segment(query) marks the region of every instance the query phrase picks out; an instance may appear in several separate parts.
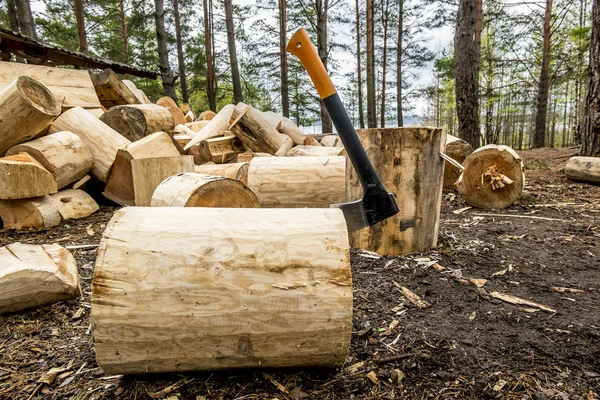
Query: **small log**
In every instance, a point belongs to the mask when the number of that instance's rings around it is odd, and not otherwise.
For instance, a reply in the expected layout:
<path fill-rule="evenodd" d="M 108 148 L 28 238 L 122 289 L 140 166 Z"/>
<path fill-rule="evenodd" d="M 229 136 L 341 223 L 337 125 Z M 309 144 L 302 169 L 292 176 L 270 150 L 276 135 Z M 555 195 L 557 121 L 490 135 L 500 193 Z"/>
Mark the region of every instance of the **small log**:
<path fill-rule="evenodd" d="M 151 206 L 158 207 L 211 207 L 234 208 L 258 208 L 260 205 L 254 193 L 239 180 L 229 178 L 212 176 L 195 173 L 185 173 L 169 177 L 161 182 L 152 195 Z"/>
<path fill-rule="evenodd" d="M 101 104 L 108 109 L 115 106 L 131 104 L 141 104 L 140 100 L 135 95 L 118 77 L 111 69 L 107 69 L 96 73 L 90 73 L 91 79 Z"/>
<path fill-rule="evenodd" d="M 190 136 L 183 134 L 176 134 L 173 136 L 173 140 L 176 142 L 183 148 L 187 145 L 192 138 Z"/>
<path fill-rule="evenodd" d="M 339 147 L 343 148 L 344 146 L 339 136 L 337 135 L 329 135 L 322 138 L 320 143 L 322 146 L 331 147 Z"/>
<path fill-rule="evenodd" d="M 50 196 L 54 202 L 63 220 L 83 218 L 92 214 L 99 209 L 98 205 L 90 195 L 81 190 L 71 189 L 67 189 L 51 195 Z"/>
<path fill-rule="evenodd" d="M 56 182 L 58 189 L 65 187 L 74 182 L 84 177 L 92 167 L 93 161 L 92 155 L 87 145 L 74 133 L 64 131 L 45 136 L 26 143 L 15 146 L 11 148 L 7 151 L 7 155 L 12 155 L 24 152 L 31 156 L 47 170 L 51 173 Z"/>
<path fill-rule="evenodd" d="M 285 210 L 196 208 L 127 207 L 117 211 L 104 232 L 95 266 L 92 294 L 91 323 L 97 362 L 106 374 L 128 374 L 236 368 L 311 366 L 341 366 L 346 359 L 352 332 L 352 287 L 346 222 L 340 209 Z"/>
<path fill-rule="evenodd" d="M 304 134 L 292 120 L 281 115 L 270 111 L 261 113 L 267 122 L 276 128 L 279 132 L 288 136 L 293 140 L 294 145 L 321 145 L 313 137 Z"/>
<path fill-rule="evenodd" d="M 183 134 L 189 136 L 190 138 L 191 139 L 196 136 L 196 132 L 192 130 L 185 125 L 177 125 L 174 129 L 174 133 L 177 134 Z"/>
<path fill-rule="evenodd" d="M 184 117 L 185 123 L 190 123 L 194 122 L 195 118 L 194 113 L 192 111 L 188 111 L 185 115 Z"/>
<path fill-rule="evenodd" d="M 116 131 L 80 107 L 75 107 L 65 112 L 53 122 L 48 131 L 50 134 L 63 131 L 69 131 L 74 133 L 81 138 L 84 143 L 88 146 L 93 158 L 93 162 L 91 170 L 91 175 L 101 182 L 107 182 L 110 169 L 115 160 L 116 155 L 118 150 L 132 143 Z"/>
<path fill-rule="evenodd" d="M 206 163 L 202 165 L 196 165 L 194 168 L 196 173 L 198 173 L 213 176 L 224 177 L 238 180 L 247 185 L 248 181 L 248 175 L 249 163 L 245 162 L 222 164 L 216 164 L 212 163 Z"/>
<path fill-rule="evenodd" d="M 463 140 L 451 135 L 447 135 L 446 142 L 446 148 L 445 153 L 459 163 L 462 164 L 468 155 L 469 155 L 474 151 L 470 144 Z M 455 185 L 462 172 L 459 168 L 448 163 L 445 163 L 444 170 L 444 179 L 443 188 L 449 190 L 457 190 Z"/>
<path fill-rule="evenodd" d="M 215 137 L 223 136 L 225 131 L 229 129 L 232 116 L 235 106 L 231 104 L 225 106 L 210 120 L 208 124 L 197 133 L 184 149 L 185 151 L 192 146 L 198 144 L 200 141 Z"/>
<path fill-rule="evenodd" d="M 251 160 L 248 175 L 248 187 L 255 193 L 263 207 L 287 208 L 294 208 L 307 207 L 311 208 L 328 207 L 332 204 L 345 202 L 346 166 L 346 157 L 258 157 Z"/>
<path fill-rule="evenodd" d="M 476 150 L 466 158 L 463 163 L 464 169 L 456 184 L 458 191 L 464 198 L 466 202 L 472 206 L 484 209 L 503 209 L 512 204 L 521 193 L 525 184 L 524 166 L 520 156 L 510 147 L 502 145 L 487 145 Z"/>
<path fill-rule="evenodd" d="M 200 121 L 204 120 L 209 121 L 213 119 L 216 115 L 216 113 L 211 110 L 208 110 L 201 112 L 196 121 Z"/>
<path fill-rule="evenodd" d="M 171 176 L 188 172 L 194 172 L 194 165 L 192 156 L 178 156 L 174 157 L 164 157 L 133 159 L 131 162 L 131 167 L 134 191 L 135 205 L 140 206 L 150 206 L 153 193 L 162 181 Z"/>
<path fill-rule="evenodd" d="M 148 104 L 143 104 L 139 105 L 129 105 L 117 106 L 112 108 L 101 116 L 100 120 L 131 141 L 136 141 L 152 133 L 162 131 L 172 134 L 175 126 L 170 112 L 165 108 L 158 105 Z"/>
<path fill-rule="evenodd" d="M 50 196 L 46 195 L 35 198 L 14 200 L 0 200 L 0 222 L 4 229 L 27 230 L 45 230 L 61 224 L 61 216 L 56 205 Z"/>
<path fill-rule="evenodd" d="M 85 176 L 76 182 L 72 185 L 71 189 L 81 189 L 85 187 L 84 185 L 91 179 L 91 175 L 87 175 Z"/>
<path fill-rule="evenodd" d="M 182 111 L 171 97 L 166 96 L 159 99 L 156 104 L 167 109 L 171 113 L 173 120 L 175 126 L 181 124 L 185 124 L 185 117 Z"/>
<path fill-rule="evenodd" d="M 265 152 L 271 154 L 276 154 L 281 148 L 286 146 L 286 138 L 290 138 L 280 133 L 263 118 L 262 113 L 251 106 L 240 103 L 235 107 L 232 117 L 233 122 L 229 129 L 246 146 L 251 150 L 255 152 Z M 283 154 L 290 150 L 288 149 Z"/>
<path fill-rule="evenodd" d="M 76 260 L 68 250 L 56 244 L 40 245 L 21 244 L 17 242 L 0 248 L 0 296 L 0 314 L 19 311 L 29 308 L 62 300 L 81 296 L 81 289 Z"/>
<path fill-rule="evenodd" d="M 153 104 L 142 90 L 137 88 L 135 84 L 132 81 L 128 80 L 122 80 L 122 83 L 126 85 L 134 95 L 135 95 L 139 102 L 139 104 Z"/>
<path fill-rule="evenodd" d="M 200 147 L 198 144 L 196 144 L 186 150 L 186 155 L 192 156 L 195 165 L 201 165 L 207 162 L 209 161 L 205 158 L 205 154 L 201 152 Z M 184 148 L 188 146 L 186 144 L 186 146 Z"/>
<path fill-rule="evenodd" d="M 238 154 L 236 157 L 236 163 L 248 163 L 253 159 L 256 157 L 274 157 L 272 154 L 266 153 L 247 151 L 246 152 Z"/>
<path fill-rule="evenodd" d="M 232 135 L 228 136 L 208 139 L 200 142 L 199 145 L 200 154 L 205 161 L 212 161 L 217 164 L 221 164 L 226 163 L 232 160 L 240 153 L 244 151 L 243 145 L 239 139 Z"/>
<path fill-rule="evenodd" d="M 2 183 L 0 186 L 0 199 L 19 199 L 36 197 L 56 192 L 58 190 L 56 182 L 51 173 L 47 170 L 29 154 L 24 152 L 1 158 L 0 159 L 0 177 L 2 177 Z"/>
<path fill-rule="evenodd" d="M 342 147 L 335 147 L 313 146 L 300 145 L 292 148 L 286 155 L 291 157 L 302 156 L 320 156 L 324 157 L 331 156 L 346 156 L 346 150 Z"/>
<path fill-rule="evenodd" d="M 200 132 L 204 127 L 208 125 L 210 121 L 206 120 L 200 120 L 202 121 L 197 121 L 186 123 L 185 126 L 191 130 L 196 133 Z"/>
<path fill-rule="evenodd" d="M 37 81 L 26 76 L 21 76 L 6 87 L 0 93 L 0 156 L 4 155 L 9 148 L 32 139 L 45 131 L 52 122 L 61 112 L 61 108 L 54 96 L 47 88 Z"/>
<path fill-rule="evenodd" d="M 596 157 L 571 157 L 566 164 L 565 171 L 567 178 L 574 181 L 579 181 L 591 183 L 600 184 L 600 158 Z"/>

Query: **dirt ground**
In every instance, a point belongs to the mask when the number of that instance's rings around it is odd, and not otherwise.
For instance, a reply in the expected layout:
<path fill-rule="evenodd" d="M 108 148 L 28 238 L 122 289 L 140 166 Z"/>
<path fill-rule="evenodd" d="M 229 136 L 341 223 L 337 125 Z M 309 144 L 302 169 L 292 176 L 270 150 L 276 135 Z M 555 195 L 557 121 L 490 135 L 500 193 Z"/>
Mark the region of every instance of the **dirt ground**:
<path fill-rule="evenodd" d="M 563 170 L 565 162 L 577 149 L 545 149 L 521 152 L 526 164 L 527 186 L 515 205 L 499 212 L 470 209 L 459 212 L 467 205 L 455 194 L 444 194 L 438 248 L 428 253 L 391 258 L 353 250 L 354 314 L 352 342 L 347 362 L 339 369 L 300 368 L 276 370 L 247 370 L 138 376 L 105 376 L 95 361 L 89 323 L 90 291 L 96 249 L 74 250 L 83 284 L 84 297 L 0 317 L 0 399 L 147 399 L 151 398 L 192 399 L 421 399 L 488 398 L 511 399 L 598 399 L 600 394 L 600 187 L 566 181 Z M 104 227 L 115 208 L 104 207 L 88 219 L 66 223 L 47 232 L 22 234 L 0 230 L 0 246 L 17 241 L 38 244 L 55 242 L 63 245 L 98 244 Z M 532 306 L 510 304 L 493 297 L 497 292 L 525 298 L 557 311 L 552 313 Z M 36 383 L 43 372 L 72 363 L 71 368 L 50 385 Z M 399 286 L 405 286 L 431 305 L 420 309 L 401 295 Z M 468 280 L 472 278 L 488 280 L 481 289 Z M 580 291 L 560 291 L 554 288 L 576 289 Z M 82 318 L 72 318 L 82 308 Z"/>

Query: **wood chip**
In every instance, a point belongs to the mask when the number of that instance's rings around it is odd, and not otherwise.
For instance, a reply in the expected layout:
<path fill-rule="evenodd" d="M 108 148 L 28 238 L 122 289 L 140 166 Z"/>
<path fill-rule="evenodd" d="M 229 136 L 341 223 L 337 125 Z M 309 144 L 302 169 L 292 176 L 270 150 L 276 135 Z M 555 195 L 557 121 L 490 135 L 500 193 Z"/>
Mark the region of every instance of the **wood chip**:
<path fill-rule="evenodd" d="M 376 375 L 374 371 L 371 371 L 365 376 L 373 382 L 373 384 L 377 385 L 379 384 L 379 380 Z"/>
<path fill-rule="evenodd" d="M 440 271 L 442 271 L 446 269 L 446 268 L 442 266 L 436 262 L 437 263 L 432 264 L 432 266 L 435 270 Z"/>
<path fill-rule="evenodd" d="M 508 270 L 509 269 L 504 269 L 493 273 L 492 276 L 492 277 L 497 276 L 501 276 L 505 274 Z"/>
<path fill-rule="evenodd" d="M 553 287 L 555 290 L 562 293 L 566 292 L 573 293 L 582 293 L 585 291 L 583 290 L 571 288 L 561 287 Z"/>
<path fill-rule="evenodd" d="M 190 380 L 183 379 L 179 381 L 174 384 L 167 387 L 158 392 L 152 392 L 146 391 L 149 397 L 153 399 L 161 399 L 166 397 L 171 393 L 177 389 L 193 381 L 194 379 L 195 378 L 188 379 Z M 120 378 L 123 375 L 119 375 Z"/>
<path fill-rule="evenodd" d="M 399 321 L 394 319 L 390 324 L 386 330 L 379 335 L 381 336 L 389 336 L 398 325 L 399 323 Z"/>
<path fill-rule="evenodd" d="M 490 296 L 509 303 L 517 305 L 522 305 L 539 308 L 540 309 L 552 313 L 556 313 L 556 310 L 541 304 L 514 296 L 494 291 L 490 295 Z"/>
<path fill-rule="evenodd" d="M 462 213 L 472 208 L 473 207 L 467 206 L 469 207 L 466 207 L 451 211 L 454 213 L 452 214 L 457 214 L 457 215 Z"/>
<path fill-rule="evenodd" d="M 423 309 L 426 308 L 430 307 L 430 304 L 424 300 L 419 296 L 405 287 L 401 286 L 396 282 L 393 282 L 399 289 L 404 296 L 411 302 L 419 308 Z"/>
<path fill-rule="evenodd" d="M 289 392 L 286 388 L 272 377 L 270 375 L 263 373 L 266 378 L 283 393 L 286 394 L 290 393 Z"/>
<path fill-rule="evenodd" d="M 84 310 L 85 309 L 80 307 L 72 317 L 71 319 L 74 320 L 80 319 L 83 316 Z"/>
<path fill-rule="evenodd" d="M 360 361 L 346 368 L 346 370 L 349 374 L 353 375 L 354 374 L 365 365 L 365 361 Z"/>
<path fill-rule="evenodd" d="M 542 217 L 526 215 L 522 215 L 500 214 L 489 214 L 485 213 L 487 214 L 475 214 L 476 216 L 487 217 L 501 217 L 518 218 L 535 219 L 539 220 L 556 221 L 565 222 L 568 220 L 561 219 Z"/>
<path fill-rule="evenodd" d="M 477 287 L 480 288 L 484 286 L 487 282 L 489 280 L 485 279 L 478 279 L 472 278 L 468 280 Z"/>

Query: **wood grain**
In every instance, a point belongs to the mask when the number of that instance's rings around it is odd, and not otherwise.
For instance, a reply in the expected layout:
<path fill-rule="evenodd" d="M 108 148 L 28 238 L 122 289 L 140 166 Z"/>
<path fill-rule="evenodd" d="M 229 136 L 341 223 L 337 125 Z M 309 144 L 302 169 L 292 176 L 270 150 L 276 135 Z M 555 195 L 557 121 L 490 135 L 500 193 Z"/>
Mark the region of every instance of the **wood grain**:
<path fill-rule="evenodd" d="M 4 229 L 27 230 L 45 230 L 61 224 L 61 216 L 56 205 L 50 196 L 45 195 L 39 197 L 15 200 L 0 200 L 0 218 L 2 221 Z"/>
<path fill-rule="evenodd" d="M 0 186 L 0 199 L 19 199 L 35 197 L 57 192 L 57 185 L 51 173 L 47 170 L 29 154 L 24 152 L 0 158 L 0 176 L 2 179 Z"/>
<path fill-rule="evenodd" d="M 193 156 L 178 156 L 170 157 L 159 157 L 135 159 L 131 160 L 131 167 L 135 201 L 135 205 L 140 206 L 150 206 L 153 193 L 160 183 L 171 176 L 187 172 L 194 172 Z"/>
<path fill-rule="evenodd" d="M 54 194 L 50 195 L 56 206 L 63 220 L 84 218 L 92 214 L 97 211 L 99 207 L 95 200 L 87 193 L 81 190 L 73 189 L 66 189 Z"/>
<path fill-rule="evenodd" d="M 166 109 L 158 105 L 150 104 L 139 104 L 137 105 L 125 105 L 113 107 L 101 116 L 100 120 L 118 132 L 129 140 L 136 141 L 152 133 L 162 131 L 173 135 L 175 125 L 171 113 Z"/>

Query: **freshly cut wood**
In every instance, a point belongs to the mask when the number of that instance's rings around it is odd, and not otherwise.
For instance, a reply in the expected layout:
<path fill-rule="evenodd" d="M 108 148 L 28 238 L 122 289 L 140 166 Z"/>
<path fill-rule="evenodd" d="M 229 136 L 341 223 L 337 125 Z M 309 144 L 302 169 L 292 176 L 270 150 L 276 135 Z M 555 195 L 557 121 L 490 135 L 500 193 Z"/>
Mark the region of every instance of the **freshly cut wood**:
<path fill-rule="evenodd" d="M 258 157 L 251 160 L 248 175 L 248 187 L 255 193 L 263 207 L 289 208 L 307 207 L 311 208 L 328 207 L 332 204 L 345 202 L 346 162 L 346 157 Z"/>
<path fill-rule="evenodd" d="M 195 118 L 194 113 L 192 111 L 188 111 L 185 115 L 184 117 L 185 123 L 189 123 L 194 122 Z"/>
<path fill-rule="evenodd" d="M 184 149 L 185 150 L 189 149 L 190 147 L 199 143 L 200 141 L 215 137 L 223 136 L 224 132 L 229 129 L 232 116 L 235 106 L 231 104 L 225 106 L 210 120 L 208 124 L 201 129 L 188 144 Z"/>
<path fill-rule="evenodd" d="M 283 154 L 287 153 L 291 147 L 288 141 L 289 137 L 280 133 L 264 119 L 261 112 L 253 108 L 242 103 L 238 103 L 233 112 L 232 117 L 232 124 L 229 129 L 244 145 L 254 152 L 265 152 L 271 154 L 275 154 L 282 148 L 289 147 Z"/>
<path fill-rule="evenodd" d="M 17 311 L 62 300 L 81 296 L 81 289 L 76 260 L 67 249 L 55 244 L 41 245 L 22 244 L 17 242 L 0 248 L 0 299 L 0 314 Z"/>
<path fill-rule="evenodd" d="M 216 115 L 215 111 L 209 110 L 208 110 L 201 112 L 197 119 L 197 121 L 201 121 L 204 120 L 209 121 L 213 119 Z"/>
<path fill-rule="evenodd" d="M 200 147 L 199 145 L 192 145 L 194 146 L 190 147 L 186 150 L 186 154 L 193 157 L 194 164 L 196 165 L 200 165 L 204 164 L 208 161 L 205 156 L 203 152 L 201 152 Z M 188 146 L 186 144 L 186 146 L 184 148 Z"/>
<path fill-rule="evenodd" d="M 135 205 L 140 206 L 150 206 L 153 193 L 162 181 L 171 176 L 188 172 L 194 172 L 193 156 L 177 156 L 175 157 L 163 157 L 151 158 L 133 159 L 131 162 L 134 193 Z"/>
<path fill-rule="evenodd" d="M 192 138 L 190 136 L 183 134 L 176 134 L 173 136 L 173 140 L 176 141 L 183 149 Z"/>
<path fill-rule="evenodd" d="M 104 190 L 103 195 L 109 199 L 121 205 L 135 205 L 136 197 L 136 186 L 142 185 L 143 176 L 137 176 L 134 178 L 132 165 L 132 161 L 136 159 L 155 158 L 159 157 L 172 159 L 180 156 L 179 152 L 168 134 L 164 132 L 156 132 L 128 145 L 122 149 L 118 150 L 117 156 Z M 163 177 L 155 184 L 154 188 L 163 180 L 173 174 L 164 176 L 164 173 L 159 171 L 148 171 L 148 175 L 157 173 Z M 172 162 L 172 160 L 163 160 L 166 165 L 177 164 L 178 161 Z M 193 165 L 189 171 L 181 171 L 173 173 L 186 172 L 193 172 Z M 174 168 L 165 167 L 168 172 Z M 152 175 L 155 182 L 156 177 Z"/>
<path fill-rule="evenodd" d="M 208 125 L 210 121 L 206 120 L 200 120 L 202 121 L 197 121 L 186 123 L 185 126 L 196 133 L 200 132 L 204 127 Z"/>
<path fill-rule="evenodd" d="M 566 164 L 565 172 L 568 179 L 576 181 L 590 182 L 591 183 L 600 184 L 600 158 L 596 157 L 571 157 Z"/>
<path fill-rule="evenodd" d="M 94 116 L 94 117 L 99 118 L 106 112 L 103 108 L 86 108 L 85 110 Z"/>
<path fill-rule="evenodd" d="M 61 221 L 61 216 L 56 205 L 50 196 L 46 195 L 35 198 L 14 200 L 0 200 L 0 221 L 5 229 L 28 230 L 44 230 L 59 225 Z"/>
<path fill-rule="evenodd" d="M 320 144 L 327 147 L 339 147 L 343 148 L 344 146 L 339 136 L 337 135 L 329 135 L 322 138 Z"/>
<path fill-rule="evenodd" d="M 2 184 L 0 184 L 0 199 L 19 199 L 36 197 L 56 192 L 58 190 L 56 182 L 51 173 L 47 170 L 29 154 L 24 152 L 1 158 L 0 159 L 0 177 L 2 177 Z"/>
<path fill-rule="evenodd" d="M 39 138 L 29 142 L 15 146 L 9 149 L 6 154 L 10 156 L 15 154 L 24 152 L 30 155 L 48 171 L 52 174 L 59 190 L 84 177 L 91 169 L 93 162 L 92 155 L 88 147 L 79 136 L 71 132 L 63 131 Z"/>
<path fill-rule="evenodd" d="M 206 161 L 213 161 L 214 163 L 221 164 L 226 163 L 234 159 L 236 155 L 244 151 L 243 145 L 239 139 L 232 135 L 229 136 L 207 139 L 199 143 L 199 149 L 202 156 Z"/>
<path fill-rule="evenodd" d="M 272 154 L 266 153 L 247 151 L 248 152 L 241 153 L 236 156 L 236 163 L 249 163 L 253 158 L 258 157 L 274 157 Z"/>
<path fill-rule="evenodd" d="M 184 134 L 190 137 L 190 139 L 191 139 L 195 136 L 197 132 L 194 131 L 184 125 L 177 125 L 174 129 L 174 133 L 177 134 Z"/>
<path fill-rule="evenodd" d="M 39 82 L 26 76 L 21 76 L 1 88 L 0 95 L 0 157 L 11 147 L 29 140 L 44 132 L 61 111 L 60 105 L 49 90 Z M 0 63 L 0 71 L 2 66 L 7 63 Z"/>
<path fill-rule="evenodd" d="M 483 209 L 502 209 L 512 204 L 521 193 L 525 184 L 524 166 L 520 156 L 510 147 L 502 145 L 487 145 L 476 150 L 466 158 L 463 163 L 464 169 L 456 184 L 458 190 L 468 204 Z"/>
<path fill-rule="evenodd" d="M 102 106 L 108 108 L 115 106 L 131 104 L 141 104 L 140 100 L 135 95 L 118 77 L 111 69 L 106 69 L 102 71 L 94 73 L 90 73 L 91 79 L 99 99 Z"/>
<path fill-rule="evenodd" d="M 182 111 L 171 97 L 166 96 L 159 99 L 156 103 L 157 105 L 167 109 L 173 117 L 174 126 L 181 124 L 185 124 L 185 117 Z"/>
<path fill-rule="evenodd" d="M 346 223 L 340 209 L 280 210 L 250 209 L 127 207 L 117 211 L 105 230 L 96 261 L 92 291 L 91 322 L 97 361 L 106 374 L 122 374 L 257 367 L 338 366 L 346 361 L 352 330 L 352 287 Z"/>
<path fill-rule="evenodd" d="M 468 155 L 469 155 L 474 151 L 470 144 L 463 140 L 451 135 L 447 135 L 446 140 L 446 148 L 445 153 L 459 163 L 462 164 Z M 455 185 L 462 172 L 460 169 L 447 162 L 444 167 L 444 176 L 443 189 L 456 190 L 456 186 Z"/>
<path fill-rule="evenodd" d="M 91 179 L 91 175 L 87 175 L 85 176 L 76 182 L 72 185 L 71 189 L 79 189 L 83 188 L 86 183 Z"/>
<path fill-rule="evenodd" d="M 82 218 L 89 216 L 99 209 L 98 205 L 90 195 L 81 190 L 71 189 L 67 189 L 51 195 L 50 196 L 55 203 L 58 210 L 63 220 Z"/>
<path fill-rule="evenodd" d="M 112 108 L 101 116 L 100 120 L 112 128 L 131 141 L 136 141 L 152 133 L 161 131 L 169 133 L 172 133 L 175 127 L 172 115 L 167 109 L 158 105 L 148 104 L 142 104 L 138 105 L 129 105 L 117 106 Z"/>
<path fill-rule="evenodd" d="M 513 304 L 518 305 L 523 305 L 538 308 L 545 311 L 552 313 L 558 312 L 554 309 L 546 306 L 542 304 L 525 299 L 520 298 L 515 296 L 494 291 L 494 292 L 490 293 L 490 296 L 497 299 Z"/>
<path fill-rule="evenodd" d="M 239 180 L 229 178 L 193 173 L 185 173 L 169 177 L 159 184 L 152 195 L 151 206 L 158 207 L 209 207 L 232 208 L 258 208 L 260 205 L 254 193 Z"/>
<path fill-rule="evenodd" d="M 313 136 L 309 135 L 305 135 L 304 142 L 300 145 L 315 146 L 322 146 Z"/>
<path fill-rule="evenodd" d="M 238 180 L 247 185 L 248 181 L 248 175 L 249 163 L 245 162 L 222 164 L 215 164 L 211 162 L 200 165 L 196 165 L 194 168 L 196 173 L 198 173 L 213 176 L 224 177 Z"/>
<path fill-rule="evenodd" d="M 295 145 L 319 145 L 319 142 L 312 137 L 304 134 L 292 120 L 272 111 L 262 112 L 262 115 L 268 123 L 275 127 L 280 132 L 290 137 L 293 141 Z"/>
<path fill-rule="evenodd" d="M 346 156 L 346 150 L 342 147 L 334 147 L 314 146 L 300 145 L 292 148 L 286 155 L 291 157 L 300 156 Z"/>
<path fill-rule="evenodd" d="M 74 133 L 81 138 L 84 143 L 88 146 L 93 158 L 93 162 L 91 170 L 91 175 L 103 183 L 107 181 L 110 169 L 115 160 L 116 155 L 118 150 L 132 143 L 116 131 L 80 107 L 75 107 L 62 114 L 53 122 L 48 131 L 50 134 L 63 131 L 69 131 Z"/>
<path fill-rule="evenodd" d="M 446 140 L 442 128 L 418 127 L 409 128 L 367 129 L 356 130 L 361 142 L 382 182 L 388 191 L 395 194 L 400 211 L 397 215 L 371 227 L 366 228 L 351 234 L 351 244 L 355 247 L 387 256 L 397 256 L 414 252 L 425 252 L 437 246 L 442 190 L 444 160 L 439 155 L 444 151 Z M 347 188 L 347 201 L 359 200 L 364 193 L 352 164 L 348 161 L 347 168 L 348 179 Z"/>
<path fill-rule="evenodd" d="M 128 80 L 122 80 L 122 83 L 126 85 L 134 95 L 135 95 L 139 102 L 139 104 L 153 104 L 148 98 L 144 92 L 136 87 L 136 86 L 132 81 Z"/>
<path fill-rule="evenodd" d="M 182 104 L 181 104 L 180 108 L 185 117 L 186 122 L 190 122 L 196 121 L 195 120 L 195 114 L 190 104 L 188 103 L 184 103 Z M 188 116 L 192 119 L 189 121 L 188 120 Z"/>

